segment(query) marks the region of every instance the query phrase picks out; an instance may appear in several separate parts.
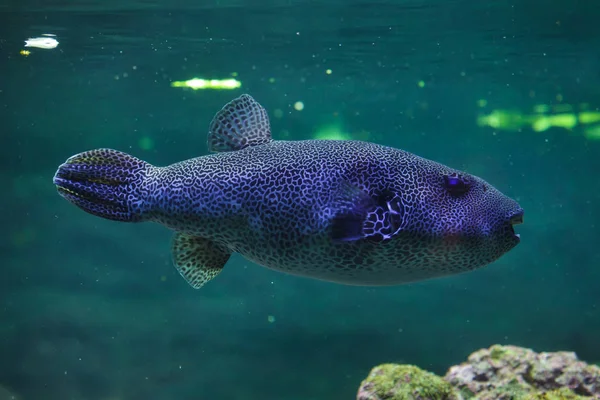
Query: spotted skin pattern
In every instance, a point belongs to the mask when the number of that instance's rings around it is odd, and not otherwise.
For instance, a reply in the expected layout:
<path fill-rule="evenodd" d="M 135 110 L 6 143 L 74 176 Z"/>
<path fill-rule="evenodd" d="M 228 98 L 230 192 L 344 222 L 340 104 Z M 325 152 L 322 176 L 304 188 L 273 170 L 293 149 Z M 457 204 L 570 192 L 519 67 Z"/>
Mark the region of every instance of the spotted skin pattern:
<path fill-rule="evenodd" d="M 121 221 L 154 221 L 177 231 L 172 247 L 175 266 L 193 287 L 200 287 L 218 274 L 234 251 L 265 267 L 300 276 L 353 285 L 395 285 L 470 271 L 493 262 L 520 242 L 511 225 L 522 218 L 523 211 L 516 202 L 479 178 L 401 150 L 367 142 L 318 140 L 288 141 L 271 140 L 266 113 L 260 117 L 261 107 L 250 96 L 244 95 L 225 106 L 215 117 L 210 130 L 209 147 L 220 152 L 161 167 L 153 166 L 129 155 L 110 149 L 93 150 L 72 157 L 57 170 L 55 182 L 61 195 L 91 214 Z M 249 133 L 245 141 L 240 139 L 245 131 Z"/>

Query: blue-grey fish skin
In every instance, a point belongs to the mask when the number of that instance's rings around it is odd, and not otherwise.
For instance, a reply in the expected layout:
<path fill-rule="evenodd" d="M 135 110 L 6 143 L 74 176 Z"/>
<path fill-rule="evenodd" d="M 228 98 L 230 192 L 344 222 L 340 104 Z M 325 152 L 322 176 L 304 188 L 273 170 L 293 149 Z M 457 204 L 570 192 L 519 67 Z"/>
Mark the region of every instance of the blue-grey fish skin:
<path fill-rule="evenodd" d="M 398 149 L 361 141 L 272 141 L 266 110 L 247 94 L 228 103 L 215 117 L 209 127 L 208 148 L 216 153 L 184 161 L 165 167 L 158 167 L 125 153 L 109 149 L 97 149 L 74 155 L 60 165 L 54 177 L 57 190 L 64 198 L 90 214 L 117 221 L 131 222 L 154 221 L 175 230 L 172 250 L 175 267 L 192 287 L 198 288 L 218 275 L 234 252 L 268 268 L 296 275 L 352 285 L 395 285 L 470 271 L 493 262 L 520 242 L 512 226 L 522 222 L 523 212 L 519 204 L 480 178 Z"/>
<path fill-rule="evenodd" d="M 510 225 L 511 218 L 522 212 L 518 204 L 481 179 L 397 149 L 366 142 L 309 140 L 305 141 L 278 141 L 233 152 L 213 154 L 150 170 L 144 184 L 144 202 L 149 206 L 144 218 L 167 226 L 175 230 L 225 243 L 230 249 L 263 266 L 288 273 L 342 283 L 360 285 L 394 285 L 468 271 L 489 264 L 520 242 Z M 383 193 L 395 194 L 404 209 L 398 232 L 393 238 L 342 242 L 331 239 L 331 221 L 341 210 L 339 197 L 344 195 L 344 186 L 359 188 L 375 199 Z M 458 174 L 471 182 L 468 193 L 457 197 L 452 195 L 445 186 L 444 175 Z"/>

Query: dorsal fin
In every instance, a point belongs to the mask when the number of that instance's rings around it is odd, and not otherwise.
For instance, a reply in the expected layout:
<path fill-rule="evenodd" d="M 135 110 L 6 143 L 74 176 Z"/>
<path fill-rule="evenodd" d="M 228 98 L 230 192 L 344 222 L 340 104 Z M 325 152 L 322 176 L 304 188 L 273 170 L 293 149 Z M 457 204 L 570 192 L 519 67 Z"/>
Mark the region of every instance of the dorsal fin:
<path fill-rule="evenodd" d="M 214 117 L 210 124 L 208 138 L 208 149 L 212 152 L 223 152 L 240 150 L 246 147 L 269 143 L 272 139 L 269 119 L 266 110 L 248 94 L 244 94 L 226 104 Z"/>

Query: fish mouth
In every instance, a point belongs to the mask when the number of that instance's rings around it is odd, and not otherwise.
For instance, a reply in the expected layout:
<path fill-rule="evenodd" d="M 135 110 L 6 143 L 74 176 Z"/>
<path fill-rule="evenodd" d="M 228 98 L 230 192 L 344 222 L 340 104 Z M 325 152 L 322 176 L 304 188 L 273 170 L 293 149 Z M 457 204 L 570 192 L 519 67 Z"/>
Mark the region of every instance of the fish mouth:
<path fill-rule="evenodd" d="M 520 210 L 512 215 L 509 219 L 509 227 L 513 237 L 517 239 L 517 242 L 520 242 L 520 234 L 516 233 L 515 234 L 514 226 L 522 224 L 524 221 L 524 214 L 523 210 Z"/>

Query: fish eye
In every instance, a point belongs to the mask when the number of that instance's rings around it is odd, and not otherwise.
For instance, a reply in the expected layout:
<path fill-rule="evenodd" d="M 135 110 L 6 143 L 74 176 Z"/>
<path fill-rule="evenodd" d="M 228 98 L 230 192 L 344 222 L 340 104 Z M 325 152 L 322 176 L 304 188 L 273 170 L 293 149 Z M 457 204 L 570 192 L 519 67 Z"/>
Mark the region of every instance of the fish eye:
<path fill-rule="evenodd" d="M 452 173 L 444 175 L 445 186 L 449 193 L 454 196 L 459 196 L 466 193 L 469 189 L 472 183 L 466 178 L 456 173 Z"/>

